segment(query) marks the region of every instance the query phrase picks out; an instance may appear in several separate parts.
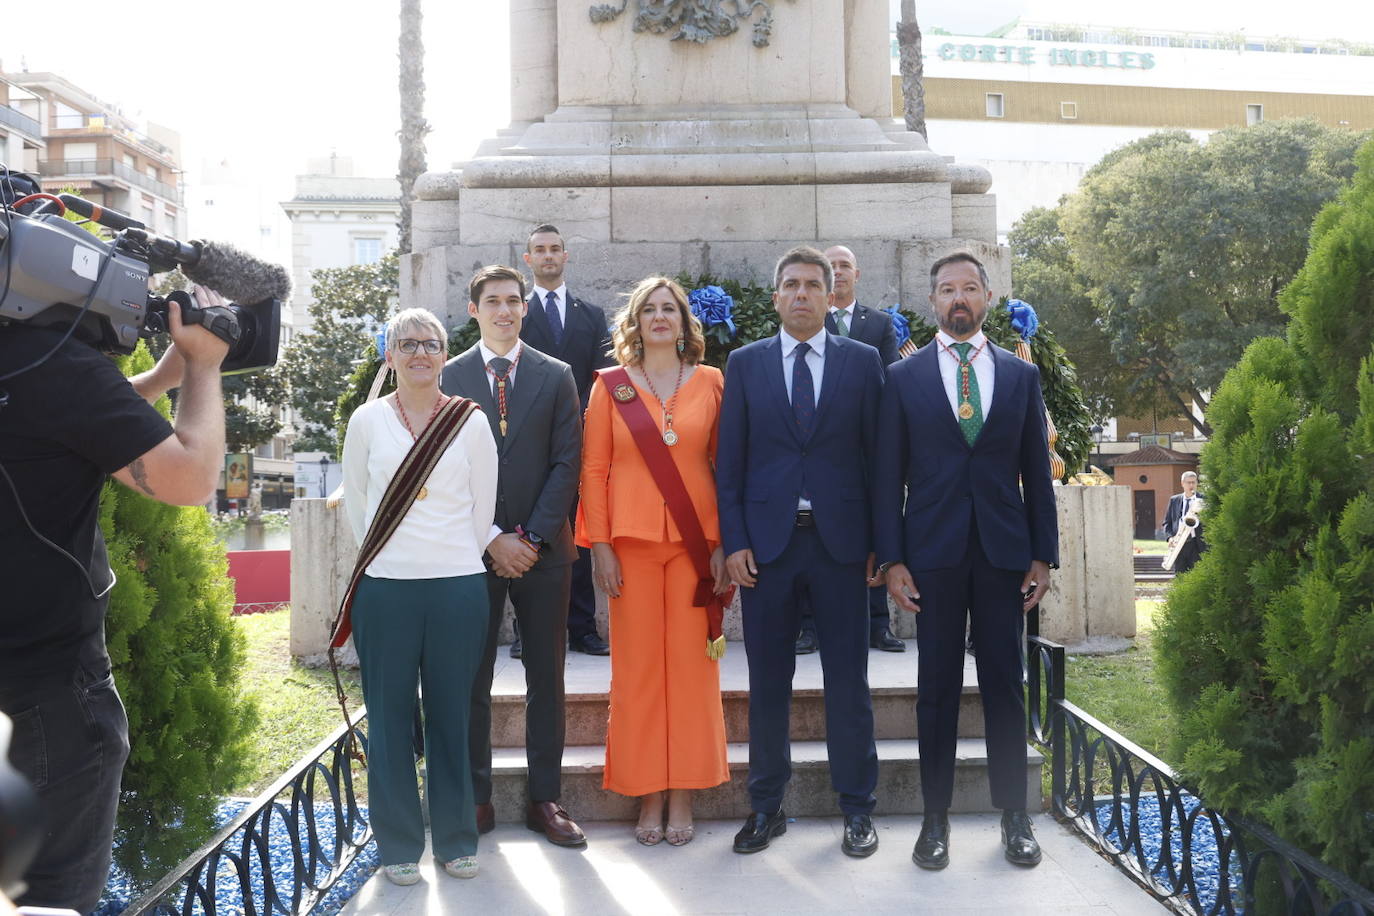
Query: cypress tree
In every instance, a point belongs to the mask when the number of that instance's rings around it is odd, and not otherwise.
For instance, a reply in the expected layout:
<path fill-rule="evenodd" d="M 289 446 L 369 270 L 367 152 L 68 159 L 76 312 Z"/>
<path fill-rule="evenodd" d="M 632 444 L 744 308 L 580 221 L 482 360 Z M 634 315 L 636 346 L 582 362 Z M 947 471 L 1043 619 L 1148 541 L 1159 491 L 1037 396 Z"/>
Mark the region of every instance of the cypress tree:
<path fill-rule="evenodd" d="M 1355 181 L 1314 222 L 1306 264 L 1279 299 L 1290 322 L 1286 339 L 1256 339 L 1220 385 L 1206 415 L 1214 433 L 1202 456 L 1208 550 L 1195 568 L 1175 581 L 1156 635 L 1157 657 L 1181 725 L 1173 743 L 1173 758 L 1210 804 L 1265 820 L 1286 838 L 1368 887 L 1374 885 L 1374 142 L 1359 152 Z"/>
<path fill-rule="evenodd" d="M 111 593 L 106 623 L 107 646 L 130 724 L 130 755 L 124 772 L 117 830 L 116 863 L 135 879 L 156 879 L 212 833 L 215 808 L 239 777 L 249 749 L 249 735 L 257 720 L 255 708 L 240 695 L 239 675 L 245 658 L 244 638 L 230 620 L 234 594 L 224 550 L 214 537 L 204 508 L 168 506 L 111 481 L 102 495 L 101 521 L 117 583 Z M 135 354 L 119 362 L 129 376 L 152 367 L 151 358 L 142 344 Z M 165 396 L 157 406 L 166 416 L 169 404 Z"/>

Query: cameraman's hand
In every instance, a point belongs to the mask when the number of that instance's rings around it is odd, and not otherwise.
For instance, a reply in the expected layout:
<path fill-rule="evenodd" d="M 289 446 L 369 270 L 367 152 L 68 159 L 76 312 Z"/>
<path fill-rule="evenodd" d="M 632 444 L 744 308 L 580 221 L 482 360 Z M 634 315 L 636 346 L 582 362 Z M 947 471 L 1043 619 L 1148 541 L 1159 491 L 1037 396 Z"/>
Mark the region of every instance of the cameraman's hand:
<path fill-rule="evenodd" d="M 183 325 L 179 305 L 173 300 L 169 305 L 169 330 L 175 348 L 188 366 L 194 368 L 212 368 L 217 372 L 228 351 L 229 344 L 205 328 L 198 325 Z M 204 308 L 228 305 L 227 301 L 220 294 L 200 286 L 192 286 L 192 293 L 199 307 Z"/>

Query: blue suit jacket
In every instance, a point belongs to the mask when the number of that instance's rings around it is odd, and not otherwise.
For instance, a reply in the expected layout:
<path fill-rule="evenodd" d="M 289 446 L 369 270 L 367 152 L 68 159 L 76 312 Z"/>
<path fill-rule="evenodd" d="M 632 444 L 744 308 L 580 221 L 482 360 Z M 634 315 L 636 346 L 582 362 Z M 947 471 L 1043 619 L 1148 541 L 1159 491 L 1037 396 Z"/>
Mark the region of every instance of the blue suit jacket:
<path fill-rule="evenodd" d="M 805 481 L 818 531 L 828 552 L 838 562 L 863 562 L 871 550 L 870 504 L 871 462 L 877 439 L 877 416 L 884 372 L 877 350 L 862 342 L 827 334 L 820 394 L 810 436 L 803 438 L 796 425 L 784 382 L 781 341 L 777 336 L 746 345 L 732 353 L 727 364 L 719 430 L 716 477 L 723 548 L 727 555 L 748 547 L 757 563 L 770 563 L 784 551 L 793 533 L 799 497 Z"/>
<path fill-rule="evenodd" d="M 977 440 L 969 446 L 948 401 L 937 361 L 938 346 L 934 341 L 890 367 L 882 399 L 874 504 L 877 562 L 902 562 L 915 571 L 954 567 L 964 556 L 974 518 L 983 550 L 994 568 L 1025 571 L 1034 559 L 1058 565 L 1057 513 L 1049 467 L 1045 411 L 1037 367 L 990 343 L 988 351 L 996 366 L 993 399 Z"/>

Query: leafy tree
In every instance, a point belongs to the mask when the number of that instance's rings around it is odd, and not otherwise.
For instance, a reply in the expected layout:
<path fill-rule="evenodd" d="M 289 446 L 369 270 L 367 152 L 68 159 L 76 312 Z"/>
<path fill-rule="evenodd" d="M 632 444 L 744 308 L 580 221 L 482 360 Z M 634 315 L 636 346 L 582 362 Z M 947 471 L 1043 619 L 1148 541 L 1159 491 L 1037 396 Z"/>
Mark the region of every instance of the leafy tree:
<path fill-rule="evenodd" d="M 1206 391 L 1214 388 L 1253 338 L 1282 332 L 1285 322 L 1277 296 L 1301 265 L 1305 234 L 1318 210 L 1348 182 L 1360 135 L 1307 121 L 1276 121 L 1220 131 L 1203 146 L 1182 131 L 1156 133 L 1112 152 L 1086 174 L 1078 190 L 1058 207 L 1058 225 L 1072 254 L 1061 296 L 1040 297 L 1036 305 L 1082 305 L 1079 281 L 1086 282 L 1095 332 L 1085 333 L 1085 365 L 1098 365 L 1102 334 L 1117 365 L 1106 390 L 1134 406 L 1159 396 L 1183 416 L 1207 405 Z M 1205 422 L 1192 420 L 1202 433 L 1210 432 Z"/>
<path fill-rule="evenodd" d="M 308 308 L 313 327 L 296 335 L 281 359 L 281 369 L 291 389 L 291 402 L 301 424 L 295 444 L 296 451 L 316 450 L 337 453 L 336 408 L 358 361 L 376 330 L 386 319 L 398 294 L 398 261 L 394 251 L 376 263 L 313 271 L 312 294 L 315 300 Z"/>
<path fill-rule="evenodd" d="M 1156 638 L 1158 661 L 1181 723 L 1172 755 L 1212 804 L 1262 818 L 1285 836 L 1366 886 L 1374 886 L 1374 488 L 1374 142 L 1360 150 L 1354 185 L 1315 219 L 1306 263 L 1278 299 L 1289 324 L 1286 339 L 1256 339 L 1220 384 L 1207 414 L 1214 433 L 1202 456 L 1209 549 L 1196 567 L 1173 585 Z"/>
<path fill-rule="evenodd" d="M 168 506 L 112 482 L 102 494 L 101 522 L 117 581 L 111 593 L 106 623 L 107 645 L 130 724 L 131 753 L 123 775 L 118 824 L 117 863 L 130 875 L 156 878 L 167 871 L 211 833 L 218 801 L 234 786 L 251 749 L 251 732 L 257 721 L 256 708 L 240 694 L 240 673 L 244 660 L 244 641 L 230 619 L 234 596 L 223 548 L 214 536 L 205 509 Z M 142 343 L 136 353 L 119 362 L 129 376 L 150 368 L 153 360 Z M 170 404 L 165 397 L 157 407 L 166 415 Z"/>

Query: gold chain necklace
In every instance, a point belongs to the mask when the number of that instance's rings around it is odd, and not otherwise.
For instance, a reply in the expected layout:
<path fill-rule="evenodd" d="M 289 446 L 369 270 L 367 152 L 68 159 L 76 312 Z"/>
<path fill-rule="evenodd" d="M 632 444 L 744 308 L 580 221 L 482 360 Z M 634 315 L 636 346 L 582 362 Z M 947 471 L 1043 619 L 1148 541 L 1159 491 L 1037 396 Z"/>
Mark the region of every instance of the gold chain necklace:
<path fill-rule="evenodd" d="M 666 445 L 671 446 L 677 444 L 680 438 L 673 428 L 673 414 L 676 402 L 682 383 L 682 379 L 685 365 L 680 358 L 677 379 L 671 397 L 667 403 L 660 397 L 654 387 L 647 370 L 642 365 L 640 368 L 649 389 L 659 403 L 663 415 L 662 438 Z"/>
<path fill-rule="evenodd" d="M 404 426 L 411 436 L 413 441 L 418 441 L 418 436 L 412 427 L 404 407 L 399 398 L 399 393 L 395 393 L 393 403 L 398 411 Z M 422 428 L 422 432 L 430 425 L 443 405 L 450 399 L 446 395 L 440 394 L 430 415 Z M 416 497 L 417 501 L 427 499 L 428 491 L 427 486 L 422 485 Z"/>

